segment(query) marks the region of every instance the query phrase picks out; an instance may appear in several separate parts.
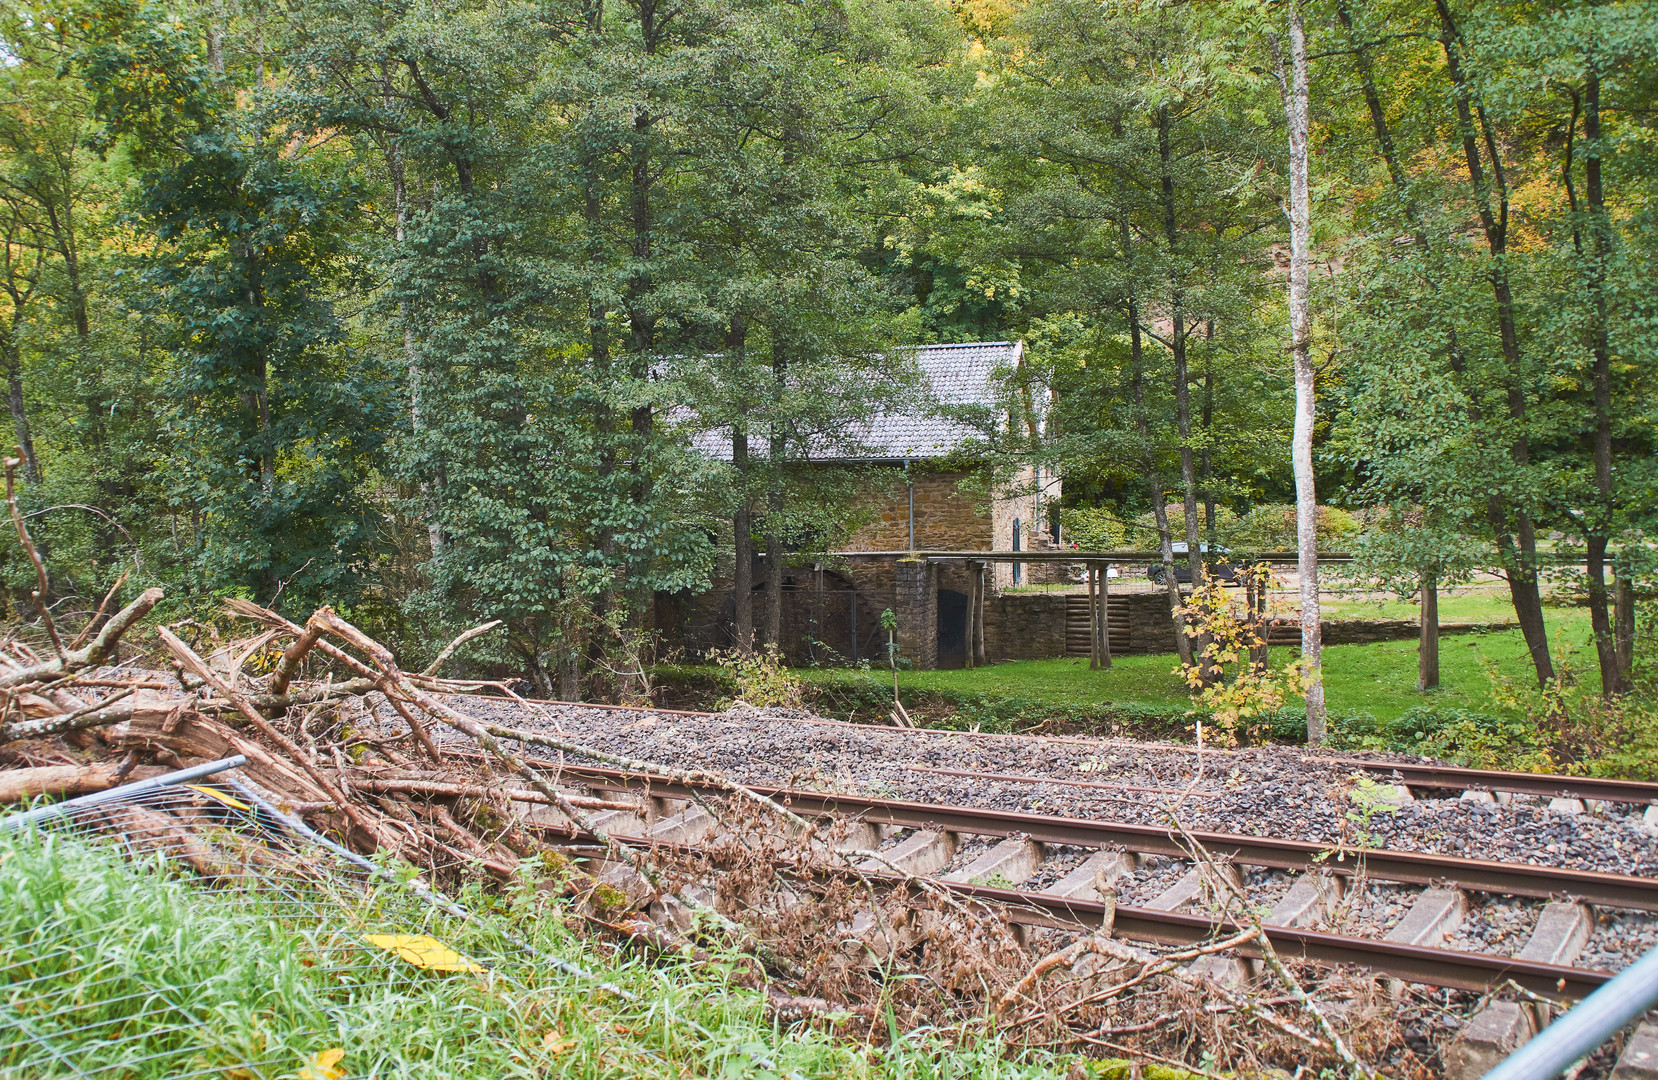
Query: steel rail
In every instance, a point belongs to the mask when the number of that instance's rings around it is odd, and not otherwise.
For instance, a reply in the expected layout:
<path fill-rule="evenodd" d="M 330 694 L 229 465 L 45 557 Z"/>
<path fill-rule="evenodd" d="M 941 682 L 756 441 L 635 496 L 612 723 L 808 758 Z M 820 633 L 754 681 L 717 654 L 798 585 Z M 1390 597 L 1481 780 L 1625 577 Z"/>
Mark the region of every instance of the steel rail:
<path fill-rule="evenodd" d="M 1302 841 L 1190 830 L 1190 834 L 1214 856 L 1253 866 L 1287 870 L 1325 869 L 1338 875 L 1425 886 L 1448 883 L 1470 890 L 1541 899 L 1564 897 L 1611 907 L 1658 912 L 1658 880 L 1627 875 L 1369 848 L 1333 849 L 1331 845 Z M 1036 842 L 1096 848 L 1111 847 L 1183 859 L 1191 856 L 1175 832 L 1156 826 L 894 800 L 855 795 L 747 785 L 805 815 L 846 816 L 873 823 L 996 836 L 1023 835 Z M 658 777 L 595 766 L 536 760 L 532 764 L 605 787 L 689 799 L 694 788 Z M 696 785 L 697 794 L 724 791 L 718 784 Z"/>
<path fill-rule="evenodd" d="M 1510 979 L 1540 995 L 1558 999 L 1580 999 L 1614 977 L 1607 972 L 1520 961 L 1505 956 L 1468 953 L 1297 929 L 1273 926 L 1261 929 L 1279 956 L 1333 964 L 1351 964 L 1412 982 L 1480 991 L 1495 987 Z M 935 882 L 958 894 L 1006 906 L 1011 922 L 1062 928 L 1098 928 L 1104 924 L 1104 903 L 965 884 Z M 1117 906 L 1112 919 L 1112 933 L 1129 939 L 1178 946 L 1194 945 L 1241 933 L 1247 927 L 1232 920 L 1215 920 L 1192 914 Z M 1259 959 L 1262 950 L 1247 944 L 1236 949 L 1242 955 Z M 883 875 L 896 883 L 906 880 L 893 875 Z"/>
<path fill-rule="evenodd" d="M 1394 776 L 1407 785 L 1431 788 L 1498 791 L 1554 797 L 1585 799 L 1619 803 L 1658 804 L 1658 783 L 1597 778 L 1470 769 L 1443 765 L 1383 762 L 1335 757 L 1306 757 L 1305 762 L 1349 767 L 1371 773 Z"/>

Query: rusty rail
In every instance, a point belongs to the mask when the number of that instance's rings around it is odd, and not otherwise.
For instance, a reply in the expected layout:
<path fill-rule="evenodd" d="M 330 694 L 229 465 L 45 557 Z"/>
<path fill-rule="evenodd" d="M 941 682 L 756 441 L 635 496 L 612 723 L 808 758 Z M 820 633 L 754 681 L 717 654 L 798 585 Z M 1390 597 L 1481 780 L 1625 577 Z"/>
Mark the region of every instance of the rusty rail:
<path fill-rule="evenodd" d="M 1304 761 L 1349 767 L 1371 773 L 1395 777 L 1402 783 L 1412 786 L 1453 790 L 1484 790 L 1621 803 L 1658 804 L 1658 783 L 1597 778 L 1470 769 L 1444 765 L 1384 762 L 1336 757 L 1307 757 Z"/>

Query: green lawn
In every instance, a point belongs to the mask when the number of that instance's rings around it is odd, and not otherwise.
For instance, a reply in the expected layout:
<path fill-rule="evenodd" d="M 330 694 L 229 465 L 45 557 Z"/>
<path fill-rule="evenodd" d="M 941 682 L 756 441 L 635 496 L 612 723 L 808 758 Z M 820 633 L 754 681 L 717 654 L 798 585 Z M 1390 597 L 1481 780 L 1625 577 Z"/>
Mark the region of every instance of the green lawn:
<path fill-rule="evenodd" d="M 1504 624 L 1514 622 L 1514 610 L 1506 592 L 1484 587 L 1450 592 L 1439 597 L 1439 614 L 1442 623 Z M 1383 618 L 1418 619 L 1419 604 L 1397 599 L 1379 600 L 1335 597 L 1322 600 L 1321 605 L 1325 617 L 1337 619 Z M 1581 614 L 1580 609 L 1548 609 L 1548 615 L 1556 622 L 1558 617 Z"/>
<path fill-rule="evenodd" d="M 1477 710 L 1488 705 L 1494 677 L 1526 685 L 1533 675 L 1519 630 L 1446 636 L 1441 642 L 1441 688 L 1426 694 L 1416 691 L 1417 649 L 1415 640 L 1328 647 L 1324 652 L 1326 699 L 1334 714 L 1365 712 L 1387 720 L 1426 703 Z M 1183 681 L 1176 675 L 1177 657 L 1170 655 L 1116 657 L 1110 670 L 1090 671 L 1085 658 L 1005 662 L 974 670 L 900 671 L 899 684 L 906 693 L 954 698 L 979 695 L 991 698 L 1025 699 L 1062 707 L 1113 704 L 1165 709 L 1184 708 L 1191 702 Z M 1556 651 L 1588 662 L 1588 617 L 1582 609 L 1550 608 L 1546 610 Z M 1499 622 L 1512 618 L 1512 610 L 1503 599 L 1476 596 L 1447 598 L 1444 621 Z M 890 672 L 841 669 L 819 669 L 800 672 L 806 680 L 826 690 L 890 686 Z M 1282 647 L 1271 652 L 1275 667 L 1291 659 L 1297 650 Z M 1354 618 L 1361 613 L 1356 603 L 1342 615 Z"/>

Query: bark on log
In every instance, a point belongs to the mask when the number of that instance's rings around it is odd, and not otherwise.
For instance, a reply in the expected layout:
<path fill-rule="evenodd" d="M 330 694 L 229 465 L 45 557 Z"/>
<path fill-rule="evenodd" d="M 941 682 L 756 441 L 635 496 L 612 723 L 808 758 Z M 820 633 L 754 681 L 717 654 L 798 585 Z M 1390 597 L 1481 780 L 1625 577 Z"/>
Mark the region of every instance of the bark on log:
<path fill-rule="evenodd" d="M 58 797 L 74 797 L 106 790 L 116 782 L 118 764 L 113 762 L 84 766 L 52 766 L 0 771 L 0 803 L 12 803 L 42 795 Z"/>

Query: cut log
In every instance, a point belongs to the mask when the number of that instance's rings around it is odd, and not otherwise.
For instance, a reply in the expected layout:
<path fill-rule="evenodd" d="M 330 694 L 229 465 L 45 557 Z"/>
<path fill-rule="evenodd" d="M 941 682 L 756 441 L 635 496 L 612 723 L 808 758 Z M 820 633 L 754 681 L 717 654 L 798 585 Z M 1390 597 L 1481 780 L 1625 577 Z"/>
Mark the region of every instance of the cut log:
<path fill-rule="evenodd" d="M 112 762 L 85 766 L 53 766 L 18 769 L 0 772 L 0 804 L 12 803 L 43 795 L 58 797 L 75 797 L 105 790 L 116 782 L 117 763 Z"/>

